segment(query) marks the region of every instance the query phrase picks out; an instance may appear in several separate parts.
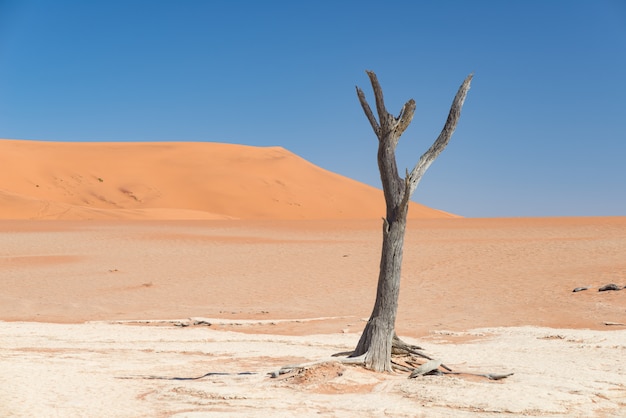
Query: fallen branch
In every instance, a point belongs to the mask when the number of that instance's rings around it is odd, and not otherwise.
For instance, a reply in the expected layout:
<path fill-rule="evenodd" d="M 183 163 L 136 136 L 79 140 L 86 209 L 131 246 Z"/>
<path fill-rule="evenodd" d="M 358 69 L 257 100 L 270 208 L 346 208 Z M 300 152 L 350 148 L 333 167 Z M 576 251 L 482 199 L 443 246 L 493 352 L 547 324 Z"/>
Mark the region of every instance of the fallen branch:
<path fill-rule="evenodd" d="M 287 375 L 295 374 L 315 366 L 322 365 L 320 364 L 335 363 L 353 365 L 364 365 L 365 355 L 357 357 L 349 357 L 340 359 L 334 358 L 327 359 L 315 361 L 313 362 L 295 365 L 290 365 L 284 366 L 277 370 L 267 373 L 271 378 L 276 378 L 280 376 Z"/>
<path fill-rule="evenodd" d="M 442 372 L 442 374 L 463 375 L 470 375 L 474 376 L 485 377 L 489 379 L 490 380 L 499 380 L 507 378 L 515 374 L 513 373 L 500 374 L 492 373 L 482 374 L 478 373 L 464 372 Z"/>
<path fill-rule="evenodd" d="M 209 372 L 201 376 L 193 377 L 174 377 L 151 375 L 125 376 L 115 378 L 120 379 L 138 379 L 161 380 L 169 380 L 180 381 L 197 380 L 211 376 L 233 376 L 254 375 L 258 373 L 254 372 L 240 372 L 236 373 L 218 372 Z"/>
<path fill-rule="evenodd" d="M 439 360 L 431 360 L 414 369 L 409 376 L 409 378 L 413 378 L 427 374 L 432 372 L 438 369 L 443 363 Z"/>

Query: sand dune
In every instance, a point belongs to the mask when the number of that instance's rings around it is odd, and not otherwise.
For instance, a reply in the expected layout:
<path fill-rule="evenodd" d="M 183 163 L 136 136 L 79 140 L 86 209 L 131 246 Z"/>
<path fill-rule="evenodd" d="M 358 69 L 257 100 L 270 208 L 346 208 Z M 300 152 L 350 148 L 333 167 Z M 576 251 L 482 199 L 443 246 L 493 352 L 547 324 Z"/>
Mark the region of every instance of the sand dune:
<path fill-rule="evenodd" d="M 0 140 L 0 219 L 355 219 L 380 218 L 384 213 L 384 199 L 380 190 L 325 170 L 280 147 L 256 147 L 216 143 L 71 143 L 13 140 Z M 414 218 L 437 218 L 454 216 L 414 203 L 409 214 Z"/>

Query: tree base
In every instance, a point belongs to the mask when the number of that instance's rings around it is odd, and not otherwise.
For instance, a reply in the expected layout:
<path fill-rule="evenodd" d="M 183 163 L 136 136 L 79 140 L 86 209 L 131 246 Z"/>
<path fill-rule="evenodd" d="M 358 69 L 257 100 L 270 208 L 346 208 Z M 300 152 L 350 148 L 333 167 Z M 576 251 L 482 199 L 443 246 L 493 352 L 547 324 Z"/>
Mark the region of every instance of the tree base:
<path fill-rule="evenodd" d="M 409 373 L 408 378 L 415 378 L 419 376 L 432 375 L 468 375 L 484 377 L 490 380 L 500 380 L 513 375 L 513 373 L 506 373 L 502 374 L 494 373 L 476 373 L 470 372 L 454 371 L 439 360 L 434 359 L 422 352 L 422 348 L 414 345 L 408 344 L 403 341 L 394 334 L 392 341 L 391 366 L 393 373 Z M 338 353 L 332 355 L 332 358 L 296 365 L 285 366 L 275 371 L 268 373 L 271 378 L 276 378 L 280 376 L 285 376 L 295 375 L 313 367 L 323 364 L 333 362 L 344 364 L 361 366 L 369 369 L 367 362 L 367 352 L 357 357 L 352 357 L 355 351 L 347 351 Z"/>

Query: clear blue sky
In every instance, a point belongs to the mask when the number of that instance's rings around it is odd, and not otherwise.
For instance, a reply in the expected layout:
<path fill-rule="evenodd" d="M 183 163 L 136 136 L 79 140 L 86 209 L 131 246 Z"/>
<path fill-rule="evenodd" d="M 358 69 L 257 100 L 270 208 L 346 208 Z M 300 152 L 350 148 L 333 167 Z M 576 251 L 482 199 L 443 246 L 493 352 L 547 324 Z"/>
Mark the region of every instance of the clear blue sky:
<path fill-rule="evenodd" d="M 400 169 L 411 168 L 440 132 L 455 92 L 467 74 L 476 72 L 457 130 L 449 146 L 428 171 L 413 198 L 421 203 L 469 217 L 626 215 L 626 0 L 414 1 L 132 1 L 0 0 L 0 137 L 60 141 L 212 141 L 264 146 L 280 145 L 322 167 L 380 188 L 376 159 L 377 141 L 357 101 L 354 85 L 361 86 L 374 106 L 365 69 L 375 70 L 383 87 L 388 109 L 396 114 L 409 97 L 417 101 L 416 117 L 397 148 Z"/>

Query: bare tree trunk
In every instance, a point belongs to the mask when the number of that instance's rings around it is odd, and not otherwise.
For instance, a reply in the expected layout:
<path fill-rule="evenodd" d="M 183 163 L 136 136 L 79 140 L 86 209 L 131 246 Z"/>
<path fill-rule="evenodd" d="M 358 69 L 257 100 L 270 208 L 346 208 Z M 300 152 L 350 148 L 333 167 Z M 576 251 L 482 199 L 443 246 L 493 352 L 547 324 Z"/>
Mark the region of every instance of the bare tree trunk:
<path fill-rule="evenodd" d="M 459 89 L 452 104 L 447 121 L 441 133 L 429 150 L 424 153 L 412 171 L 403 179 L 398 174 L 395 151 L 400 137 L 409 125 L 414 115 L 415 103 L 412 98 L 403 106 L 397 118 L 386 112 L 382 90 L 374 72 L 367 71 L 374 92 L 379 123 L 366 100 L 363 91 L 357 87 L 357 94 L 364 112 L 379 140 L 378 162 L 386 204 L 386 216 L 383 220 L 383 242 L 376 298 L 374 308 L 355 350 L 351 356 L 355 357 L 365 355 L 365 366 L 376 371 L 392 371 L 391 355 L 395 334 L 395 324 L 397 312 L 406 222 L 410 198 L 426 170 L 447 145 L 456 127 L 465 98 L 471 84 L 472 74 L 468 76 Z"/>

